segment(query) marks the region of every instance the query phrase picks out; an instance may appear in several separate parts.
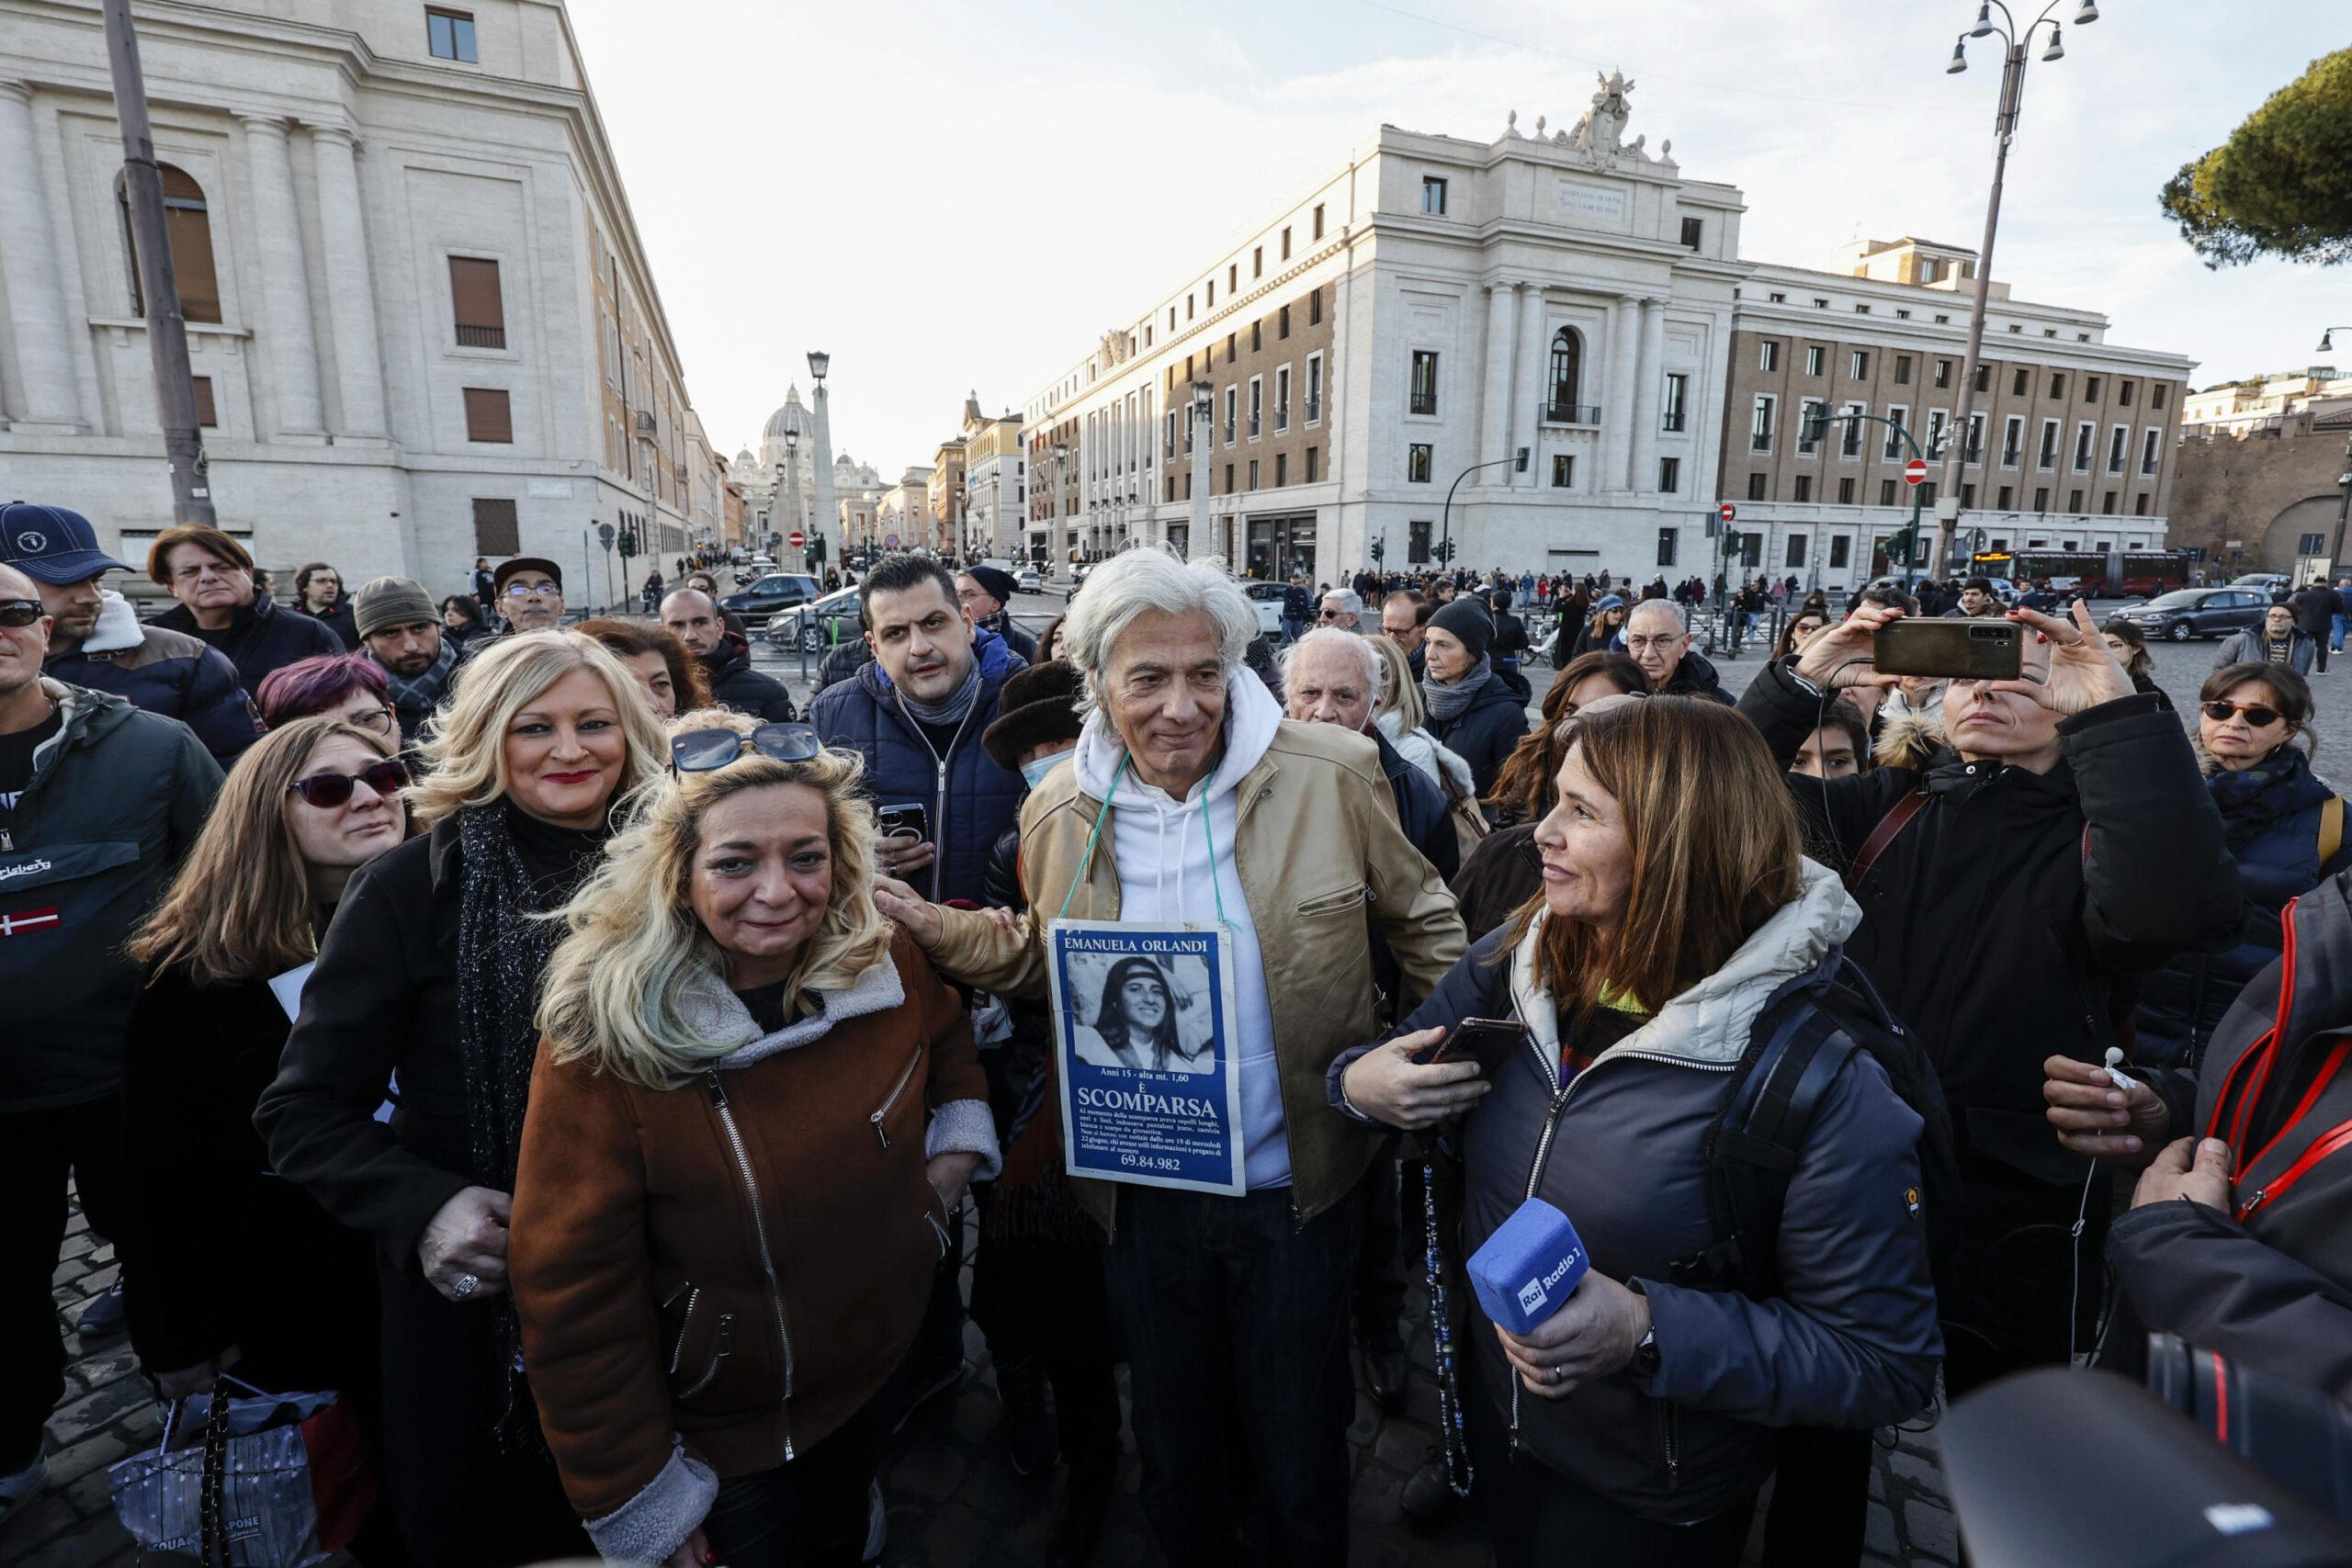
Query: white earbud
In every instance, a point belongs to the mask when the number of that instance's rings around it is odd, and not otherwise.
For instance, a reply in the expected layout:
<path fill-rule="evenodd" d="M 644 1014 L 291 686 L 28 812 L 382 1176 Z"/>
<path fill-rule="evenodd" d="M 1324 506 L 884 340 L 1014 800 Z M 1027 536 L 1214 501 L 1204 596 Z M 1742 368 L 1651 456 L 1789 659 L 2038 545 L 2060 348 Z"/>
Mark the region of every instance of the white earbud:
<path fill-rule="evenodd" d="M 2128 1091 L 2134 1088 L 2136 1081 L 2120 1070 L 2120 1066 L 2124 1059 L 2124 1053 L 2120 1047 L 2110 1045 L 2105 1052 L 2104 1068 L 2109 1077 L 2120 1089 Z"/>

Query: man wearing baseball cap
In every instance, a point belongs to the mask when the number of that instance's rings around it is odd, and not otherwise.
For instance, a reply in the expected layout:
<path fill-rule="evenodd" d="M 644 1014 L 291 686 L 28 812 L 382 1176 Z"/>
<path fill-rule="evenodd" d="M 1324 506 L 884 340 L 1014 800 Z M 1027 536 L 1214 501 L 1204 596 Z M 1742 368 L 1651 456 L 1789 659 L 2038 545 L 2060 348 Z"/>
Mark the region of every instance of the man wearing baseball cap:
<path fill-rule="evenodd" d="M 1035 638 L 1014 626 L 1006 608 L 1018 589 L 1014 578 L 1003 570 L 983 565 L 967 570 L 956 578 L 959 601 L 971 615 L 975 626 L 996 634 L 1025 661 L 1034 665 L 1038 660 Z"/>
<path fill-rule="evenodd" d="M 99 550 L 93 526 L 81 513 L 55 506 L 13 502 L 0 508 L 0 557 L 33 581 L 51 626 L 42 673 L 58 681 L 118 695 L 144 710 L 186 723 L 224 769 L 255 739 L 262 728 L 230 659 L 195 637 L 141 622 L 125 597 L 101 585 L 105 572 L 130 569 Z"/>
<path fill-rule="evenodd" d="M 558 627 L 565 608 L 560 566 L 549 558 L 517 556 L 502 562 L 493 572 L 493 599 L 509 634 Z"/>

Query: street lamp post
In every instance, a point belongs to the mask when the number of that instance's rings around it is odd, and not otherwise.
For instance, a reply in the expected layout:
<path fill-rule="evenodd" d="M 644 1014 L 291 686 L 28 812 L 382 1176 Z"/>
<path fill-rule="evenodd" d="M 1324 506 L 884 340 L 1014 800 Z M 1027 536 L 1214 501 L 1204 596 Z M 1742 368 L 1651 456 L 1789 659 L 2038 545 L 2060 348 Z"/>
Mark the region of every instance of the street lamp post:
<path fill-rule="evenodd" d="M 1057 536 L 1056 550 L 1063 564 L 1067 565 L 1071 530 L 1067 520 L 1066 506 L 1066 473 L 1069 446 L 1062 443 L 1056 443 L 1050 448 L 1054 460 L 1053 514 L 1056 525 L 1054 532 Z"/>
<path fill-rule="evenodd" d="M 1442 539 L 1439 551 L 1441 566 L 1449 570 L 1453 553 L 1450 541 L 1450 511 L 1453 497 L 1460 484 L 1469 474 L 1489 467 L 1511 465 L 1518 473 L 1526 473 L 1530 459 L 1530 448 L 1522 446 L 1516 449 L 1511 457 L 1472 465 L 1462 471 L 1449 488 L 1442 513 Z"/>
<path fill-rule="evenodd" d="M 1980 0 L 1979 16 L 1972 28 L 1960 36 L 1945 72 L 1955 74 L 1966 71 L 1965 45 L 1970 39 L 1999 34 L 2007 46 L 1996 119 L 1995 164 L 1976 273 L 1956 425 L 1958 439 L 1946 451 L 1937 510 L 1938 527 L 1935 559 L 1947 553 L 1946 526 L 1956 525 L 1985 322 L 1994 252 L 2004 186 L 2006 162 L 2018 117 L 2029 46 L 2035 33 L 2046 23 L 2051 28 L 2050 41 L 2041 58 L 2051 62 L 2064 58 L 2063 26 L 2050 15 L 2065 0 L 2050 0 L 2033 22 L 2019 30 L 2005 0 Z M 2096 0 L 2081 0 L 2074 22 L 2079 27 L 2099 19 Z M 2003 20 L 1996 24 L 1991 14 L 1997 8 Z"/>
<path fill-rule="evenodd" d="M 784 434 L 786 455 L 786 473 L 788 525 L 782 532 L 787 535 L 800 531 L 805 540 L 800 498 L 797 456 L 799 432 L 788 426 Z M 801 566 L 806 567 L 806 548 L 804 541 Z"/>
<path fill-rule="evenodd" d="M 1214 423 L 1214 384 L 1206 379 L 1192 381 L 1192 433 L 1191 513 L 1187 558 L 1200 558 L 1205 554 L 1219 554 L 1210 536 L 1210 453 Z"/>
<path fill-rule="evenodd" d="M 814 449 L 813 459 L 814 513 L 808 532 L 812 539 L 839 525 L 838 506 L 833 488 L 828 397 L 826 384 L 831 355 L 823 351 L 810 351 L 806 357 L 814 383 L 812 401 Z"/>
<path fill-rule="evenodd" d="M 1916 440 L 1905 427 L 1891 418 L 1855 412 L 1830 414 L 1824 404 L 1821 412 L 1806 423 L 1813 428 L 1803 437 L 1819 443 L 1825 440 L 1828 424 L 1866 422 L 1884 424 L 1902 438 L 1915 457 L 1924 460 L 1924 455 Z M 1911 590 L 1919 549 L 1919 533 L 1921 523 L 1921 502 L 1918 488 L 1914 485 L 1911 521 L 1906 532 L 1905 584 L 1906 592 Z"/>

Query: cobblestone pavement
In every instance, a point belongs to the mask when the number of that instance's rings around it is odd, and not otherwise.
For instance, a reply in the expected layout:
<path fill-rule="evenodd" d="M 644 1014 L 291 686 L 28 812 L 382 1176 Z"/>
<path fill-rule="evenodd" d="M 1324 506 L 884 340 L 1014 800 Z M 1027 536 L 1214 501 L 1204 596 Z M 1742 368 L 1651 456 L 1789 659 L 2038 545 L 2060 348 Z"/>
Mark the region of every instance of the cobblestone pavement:
<path fill-rule="evenodd" d="M 85 1303 L 114 1282 L 112 1248 L 90 1234 L 76 1209 L 55 1278 L 55 1294 L 71 1361 L 65 1399 L 50 1421 L 49 1491 L 0 1530 L 0 1564 L 42 1568 L 133 1568 L 139 1556 L 111 1514 L 107 1466 L 157 1441 L 159 1415 L 125 1339 L 85 1347 L 69 1330 Z M 1019 1477 L 992 1440 L 1000 1411 L 984 1342 L 976 1327 L 967 1325 L 967 1352 L 978 1371 L 955 1398 L 936 1401 L 910 1420 L 883 1473 L 889 1515 L 885 1563 L 910 1568 L 1012 1568 L 1040 1561 L 1059 1483 L 1038 1486 Z M 1349 1436 L 1353 1469 L 1351 1561 L 1360 1568 L 1477 1568 L 1490 1560 L 1481 1533 L 1467 1518 L 1430 1538 L 1411 1535 L 1396 1520 L 1395 1494 L 1434 1441 L 1437 1403 L 1426 1334 L 1415 1344 L 1416 1372 L 1404 1413 L 1385 1417 L 1361 1393 Z M 1903 1436 L 1899 1448 L 1883 1447 L 1883 1432 L 1872 1475 L 1865 1565 L 1942 1568 L 1958 1559 L 1955 1530 L 1929 1437 Z M 1145 1568 L 1159 1563 L 1136 1495 L 1136 1462 L 1131 1450 L 1120 1465 L 1118 1496 L 1095 1562 L 1103 1568 Z"/>

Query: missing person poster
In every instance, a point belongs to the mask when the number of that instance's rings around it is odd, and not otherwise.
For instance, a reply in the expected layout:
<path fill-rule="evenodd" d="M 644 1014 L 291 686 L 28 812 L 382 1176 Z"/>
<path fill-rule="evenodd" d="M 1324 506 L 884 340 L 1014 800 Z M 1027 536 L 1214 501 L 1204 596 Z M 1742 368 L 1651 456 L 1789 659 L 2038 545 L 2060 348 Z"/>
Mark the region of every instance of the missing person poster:
<path fill-rule="evenodd" d="M 1239 1088 L 1235 1064 L 1230 935 L 1226 931 L 1063 919 L 1047 927 L 1049 974 L 1068 1168 L 1071 1176 L 1237 1195 L 1246 1190 Z"/>

